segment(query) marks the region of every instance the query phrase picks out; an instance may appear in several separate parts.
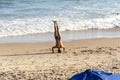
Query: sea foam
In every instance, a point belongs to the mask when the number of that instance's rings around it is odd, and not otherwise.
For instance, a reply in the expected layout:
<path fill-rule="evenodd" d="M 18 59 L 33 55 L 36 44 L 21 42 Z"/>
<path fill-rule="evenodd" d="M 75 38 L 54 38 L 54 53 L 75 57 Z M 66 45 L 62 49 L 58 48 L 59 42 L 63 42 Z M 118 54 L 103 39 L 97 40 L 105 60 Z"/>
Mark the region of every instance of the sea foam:
<path fill-rule="evenodd" d="M 6 20 L 0 20 L 0 37 L 9 36 L 14 36 L 21 35 L 32 34 L 43 33 L 52 32 L 54 31 L 53 26 L 52 20 L 57 20 L 59 25 L 60 31 L 64 31 L 68 30 L 73 31 L 79 30 L 94 29 L 105 29 L 117 27 L 120 27 L 120 15 L 113 15 L 115 16 L 111 16 L 106 18 L 102 18 L 88 19 L 84 19 L 72 18 L 72 19 L 68 17 L 62 17 L 50 16 L 35 18 L 28 18 L 22 19 Z"/>

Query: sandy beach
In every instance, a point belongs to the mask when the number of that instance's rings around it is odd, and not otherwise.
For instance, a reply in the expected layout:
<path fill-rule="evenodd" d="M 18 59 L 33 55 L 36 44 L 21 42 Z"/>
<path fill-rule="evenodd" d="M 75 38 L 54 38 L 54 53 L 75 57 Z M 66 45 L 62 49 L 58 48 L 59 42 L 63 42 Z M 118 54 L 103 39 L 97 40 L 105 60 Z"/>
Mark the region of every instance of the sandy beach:
<path fill-rule="evenodd" d="M 90 39 L 73 41 L 67 42 L 63 42 L 66 48 L 66 52 L 58 53 L 52 53 L 51 51 L 51 47 L 54 46 L 55 43 L 12 43 L 0 44 L 0 80 L 66 80 L 70 78 L 73 75 L 87 69 L 94 69 L 106 71 L 114 73 L 120 73 L 120 38 L 99 38 L 97 39 Z"/>
<path fill-rule="evenodd" d="M 0 0 L 0 80 L 67 80 L 77 73 L 81 73 L 87 69 L 91 69 L 105 71 L 113 73 L 120 73 L 120 5 L 120 0 L 63 0 L 8 0 Z M 66 49 L 65 52 L 57 53 L 57 48 L 55 52 L 56 53 L 52 53 L 52 47 L 55 46 L 55 40 L 58 44 L 61 39 Z M 62 47 L 62 44 L 58 45 Z"/>

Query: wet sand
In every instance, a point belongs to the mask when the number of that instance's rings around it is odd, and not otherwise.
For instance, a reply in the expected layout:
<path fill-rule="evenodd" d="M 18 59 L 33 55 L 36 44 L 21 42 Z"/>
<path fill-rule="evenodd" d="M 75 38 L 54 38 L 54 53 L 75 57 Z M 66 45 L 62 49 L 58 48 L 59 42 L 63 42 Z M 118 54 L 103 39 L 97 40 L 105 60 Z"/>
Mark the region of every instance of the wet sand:
<path fill-rule="evenodd" d="M 103 38 L 115 38 L 120 37 L 120 28 L 118 27 L 114 27 L 116 28 L 102 29 L 90 29 L 86 30 L 72 31 L 65 31 L 61 32 L 62 41 L 68 42 L 69 41 L 79 40 L 84 39 L 88 39 Z M 49 33 L 45 33 L 33 34 L 14 36 L 0 37 L 0 43 L 43 43 L 48 42 L 52 42 L 56 41 L 54 39 L 54 33 L 50 32 Z"/>
<path fill-rule="evenodd" d="M 0 80 L 66 80 L 70 78 L 73 75 L 80 72 L 90 68 L 90 69 L 94 69 L 106 71 L 114 73 L 120 73 L 120 38 L 101 38 L 97 39 L 93 39 L 81 40 L 76 41 L 64 42 L 64 44 L 66 47 L 66 52 L 58 53 L 52 53 L 51 51 L 51 47 L 54 46 L 55 43 L 12 43 L 0 44 Z"/>

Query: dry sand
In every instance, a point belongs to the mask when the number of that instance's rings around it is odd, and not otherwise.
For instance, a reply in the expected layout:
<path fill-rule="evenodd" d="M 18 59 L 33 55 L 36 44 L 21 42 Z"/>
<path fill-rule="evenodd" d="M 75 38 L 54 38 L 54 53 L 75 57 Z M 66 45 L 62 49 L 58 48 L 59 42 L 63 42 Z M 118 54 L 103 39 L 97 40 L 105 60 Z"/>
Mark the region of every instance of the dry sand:
<path fill-rule="evenodd" d="M 73 75 L 80 72 L 85 70 L 89 68 L 92 69 L 94 69 L 106 71 L 114 73 L 120 73 L 120 38 L 108 39 L 109 38 L 105 39 L 101 38 L 103 39 L 96 39 L 82 40 L 76 41 L 64 42 L 64 44 L 66 47 L 66 52 L 64 53 L 52 53 L 51 51 L 51 47 L 54 46 L 54 43 L 16 43 L 4 44 L 0 44 L 0 80 L 66 80 L 70 78 Z"/>

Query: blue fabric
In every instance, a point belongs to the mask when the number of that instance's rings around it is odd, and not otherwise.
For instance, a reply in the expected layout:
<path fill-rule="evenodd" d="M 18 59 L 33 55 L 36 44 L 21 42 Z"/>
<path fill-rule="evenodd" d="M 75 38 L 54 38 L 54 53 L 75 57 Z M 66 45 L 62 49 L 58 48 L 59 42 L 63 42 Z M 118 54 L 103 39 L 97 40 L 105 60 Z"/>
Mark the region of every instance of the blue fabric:
<path fill-rule="evenodd" d="M 68 80 L 120 80 L 120 74 L 114 74 L 102 71 L 97 70 L 93 70 L 90 69 L 86 70 L 86 71 L 75 75 Z"/>

